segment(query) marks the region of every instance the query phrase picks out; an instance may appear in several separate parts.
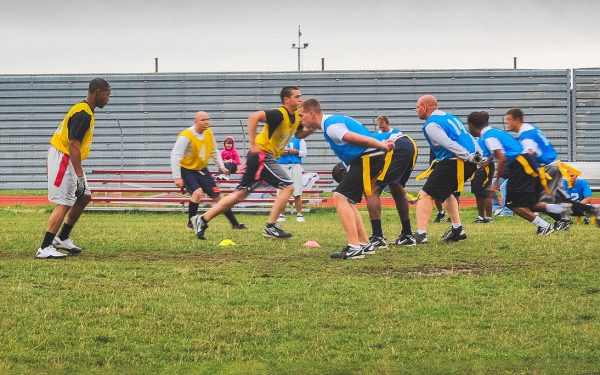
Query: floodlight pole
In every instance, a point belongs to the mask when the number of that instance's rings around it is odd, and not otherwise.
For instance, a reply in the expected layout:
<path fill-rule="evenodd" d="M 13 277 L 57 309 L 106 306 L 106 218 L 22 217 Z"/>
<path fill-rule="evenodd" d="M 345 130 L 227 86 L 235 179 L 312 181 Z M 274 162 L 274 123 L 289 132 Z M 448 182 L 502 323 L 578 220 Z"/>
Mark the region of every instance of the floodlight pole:
<path fill-rule="evenodd" d="M 297 65 L 298 72 L 298 76 L 300 76 L 301 68 L 301 50 L 306 48 L 310 45 L 307 43 L 302 44 L 301 41 L 301 35 L 302 35 L 301 31 L 301 27 L 299 24 L 298 31 L 298 44 L 293 43 L 292 45 L 292 49 L 297 49 L 298 62 Z"/>

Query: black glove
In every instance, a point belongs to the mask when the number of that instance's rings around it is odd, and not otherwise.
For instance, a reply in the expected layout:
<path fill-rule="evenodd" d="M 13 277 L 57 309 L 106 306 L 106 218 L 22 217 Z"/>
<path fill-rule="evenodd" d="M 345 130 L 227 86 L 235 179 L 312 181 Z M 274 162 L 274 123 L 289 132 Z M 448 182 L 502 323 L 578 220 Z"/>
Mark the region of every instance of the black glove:
<path fill-rule="evenodd" d="M 75 196 L 78 198 L 84 195 L 85 192 L 87 187 L 87 182 L 85 176 L 82 176 L 77 178 L 77 188 L 76 186 Z"/>

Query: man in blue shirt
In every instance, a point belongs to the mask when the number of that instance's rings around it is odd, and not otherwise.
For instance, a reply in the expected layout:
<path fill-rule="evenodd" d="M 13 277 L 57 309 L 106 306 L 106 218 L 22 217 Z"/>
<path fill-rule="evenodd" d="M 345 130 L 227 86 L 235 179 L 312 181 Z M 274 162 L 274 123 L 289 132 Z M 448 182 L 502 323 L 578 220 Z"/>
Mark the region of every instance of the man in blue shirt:
<path fill-rule="evenodd" d="M 539 201 L 541 186 L 535 167 L 535 158 L 526 152 L 519 142 L 506 132 L 489 126 L 489 114 L 485 112 L 473 112 L 468 117 L 468 124 L 471 134 L 483 140 L 483 147 L 493 155 L 497 162 L 496 176 L 489 190 L 493 191 L 497 190 L 499 185 L 499 178 L 506 170 L 507 182 L 507 190 L 506 199 L 507 205 L 519 216 L 536 225 L 538 235 L 547 235 L 555 231 L 552 225 L 545 221 L 542 217 L 535 215 L 534 211 L 542 211 L 565 215 L 567 209 L 559 204 L 552 204 Z"/>
<path fill-rule="evenodd" d="M 294 182 L 294 189 L 293 193 L 295 210 L 296 210 L 296 222 L 305 222 L 302 212 L 302 187 L 303 189 L 302 175 L 304 171 L 301 165 L 303 159 L 307 154 L 306 142 L 304 140 L 292 137 L 287 146 L 283 151 L 283 155 L 278 159 L 278 163 L 281 164 L 288 173 Z M 285 208 L 276 221 L 285 221 Z"/>
<path fill-rule="evenodd" d="M 577 175 L 569 171 L 569 175 L 571 182 L 571 187 L 569 188 L 567 180 L 563 180 L 563 187 L 567 194 L 571 200 L 579 202 L 583 204 L 591 204 L 592 191 L 590 186 L 588 182 L 583 179 L 579 179 Z M 590 222 L 589 216 L 586 215 L 584 218 L 584 224 L 589 224 Z"/>
<path fill-rule="evenodd" d="M 533 125 L 524 122 L 524 114 L 522 110 L 518 108 L 512 108 L 506 112 L 504 119 L 507 130 L 518 132 L 519 139 L 525 150 L 536 158 L 537 166 L 543 188 L 540 193 L 540 200 L 549 203 L 570 203 L 574 216 L 582 216 L 586 213 L 595 216 L 599 215 L 598 209 L 570 199 L 562 187 L 562 170 L 569 168 L 557 159 L 557 153 L 550 141 L 544 136 L 540 129 Z M 554 227 L 555 230 L 564 230 L 568 229 L 570 221 L 567 217 L 561 217 L 553 212 L 548 214 L 556 220 Z M 549 180 L 546 175 L 550 176 Z"/>
<path fill-rule="evenodd" d="M 436 164 L 418 195 L 422 198 L 417 201 L 417 231 L 415 235 L 416 244 L 424 244 L 428 242 L 427 235 L 427 228 L 435 199 L 443 201 L 452 223 L 442 238 L 443 242 L 455 242 L 466 239 L 467 235 L 461 223 L 458 206 L 458 202 L 453 193 L 462 190 L 465 181 L 469 179 L 476 169 L 477 165 L 482 159 L 481 150 L 462 122 L 457 117 L 439 110 L 437 100 L 433 95 L 424 95 L 417 100 L 416 110 L 418 117 L 425 122 L 422 128 L 424 135 L 435 155 Z"/>
<path fill-rule="evenodd" d="M 356 206 L 362 200 L 363 190 L 367 196 L 371 194 L 372 181 L 381 175 L 385 165 L 384 154 L 394 148 L 392 140 L 381 141 L 375 138 L 366 127 L 351 117 L 340 115 L 327 115 L 323 113 L 319 102 L 315 99 L 307 99 L 299 106 L 298 111 L 301 120 L 302 126 L 294 135 L 298 138 L 303 139 L 318 129 L 322 129 L 324 136 L 333 152 L 349 167 L 348 172 L 335 189 L 333 195 L 335 207 L 347 237 L 347 245 L 338 253 L 331 254 L 332 259 L 354 259 L 363 258 L 365 249 L 372 251 L 364 224 Z"/>

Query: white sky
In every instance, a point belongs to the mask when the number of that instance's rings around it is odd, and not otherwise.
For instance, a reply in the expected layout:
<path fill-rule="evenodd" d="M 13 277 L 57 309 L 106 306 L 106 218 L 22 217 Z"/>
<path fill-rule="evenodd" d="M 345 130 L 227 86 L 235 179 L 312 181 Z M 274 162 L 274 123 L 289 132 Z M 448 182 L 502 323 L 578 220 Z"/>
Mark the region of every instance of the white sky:
<path fill-rule="evenodd" d="M 375 0 L 265 1 L 107 0 L 99 1 L 77 0 L 0 0 L 0 74 L 95 73 L 141 73 L 154 71 L 154 58 L 158 56 L 160 72 L 296 71 L 297 55 L 290 45 L 296 42 L 298 25 L 302 25 L 302 41 L 311 44 L 302 53 L 303 70 L 321 70 L 321 57 L 325 57 L 326 70 L 431 69 L 512 68 L 514 56 L 518 56 L 518 68 L 567 68 L 600 67 L 600 1 L 592 0 L 451 0 L 441 1 Z"/>

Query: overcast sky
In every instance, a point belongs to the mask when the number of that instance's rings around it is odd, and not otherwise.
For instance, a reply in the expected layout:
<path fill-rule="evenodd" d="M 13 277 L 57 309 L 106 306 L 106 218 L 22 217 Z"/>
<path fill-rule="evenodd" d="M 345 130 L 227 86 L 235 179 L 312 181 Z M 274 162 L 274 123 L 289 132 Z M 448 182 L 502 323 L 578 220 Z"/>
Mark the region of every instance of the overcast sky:
<path fill-rule="evenodd" d="M 77 0 L 0 0 L 0 74 L 95 73 L 141 73 L 154 71 L 154 58 L 158 56 L 160 72 L 293 71 L 297 69 L 297 55 L 290 45 L 297 42 L 298 25 L 302 25 L 302 41 L 310 44 L 302 53 L 302 70 L 320 70 L 322 56 L 328 70 L 436 69 L 512 68 L 514 56 L 518 56 L 518 68 L 567 68 L 600 67 L 600 0 L 480 0 L 412 1 L 402 0 L 336 1 L 263 1 L 105 0 L 99 1 Z"/>

